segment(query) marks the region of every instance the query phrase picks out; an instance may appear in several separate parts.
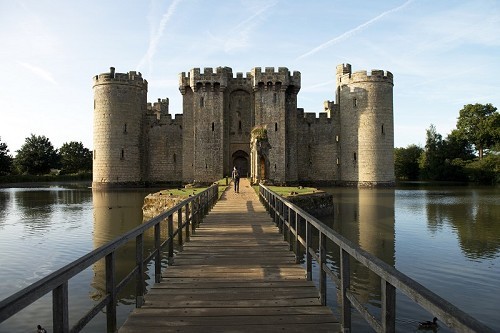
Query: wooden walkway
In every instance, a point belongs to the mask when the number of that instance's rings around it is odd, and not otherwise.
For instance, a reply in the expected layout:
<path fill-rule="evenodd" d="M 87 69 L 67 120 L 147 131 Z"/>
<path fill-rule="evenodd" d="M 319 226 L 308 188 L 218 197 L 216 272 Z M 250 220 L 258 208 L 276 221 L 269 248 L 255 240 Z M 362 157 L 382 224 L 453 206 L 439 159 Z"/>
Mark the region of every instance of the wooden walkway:
<path fill-rule="evenodd" d="M 119 333 L 142 332 L 291 332 L 340 332 L 340 326 L 329 308 L 320 305 L 319 293 L 313 283 L 305 279 L 305 270 L 295 262 L 295 258 L 253 190 L 246 179 L 241 179 L 240 192 L 235 194 L 232 188 L 228 188 L 194 234 L 175 258 L 174 264 L 164 271 L 162 282 L 154 285 L 146 296 L 143 307 L 132 311 Z"/>

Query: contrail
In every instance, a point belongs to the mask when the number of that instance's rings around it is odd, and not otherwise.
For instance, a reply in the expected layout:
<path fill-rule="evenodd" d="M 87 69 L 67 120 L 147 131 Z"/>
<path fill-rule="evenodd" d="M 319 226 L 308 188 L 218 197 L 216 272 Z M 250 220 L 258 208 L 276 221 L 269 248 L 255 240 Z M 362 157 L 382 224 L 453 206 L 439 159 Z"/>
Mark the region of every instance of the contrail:
<path fill-rule="evenodd" d="M 138 69 L 143 67 L 146 62 L 151 66 L 152 59 L 156 52 L 158 44 L 160 40 L 163 35 L 166 25 L 175 12 L 177 6 L 182 0 L 174 0 L 170 5 L 165 13 L 162 17 L 160 23 L 156 32 L 152 34 L 150 38 L 149 45 L 148 49 L 146 53 L 142 58 L 137 67 Z"/>
<path fill-rule="evenodd" d="M 40 67 L 38 67 L 28 63 L 18 61 L 18 65 L 19 64 L 24 67 L 30 71 L 34 74 L 47 81 L 55 85 L 57 85 L 57 83 L 54 78 L 52 74 L 48 71 Z"/>
<path fill-rule="evenodd" d="M 322 44 L 308 52 L 298 57 L 296 60 L 302 59 L 316 53 L 323 49 L 324 49 L 340 41 L 344 40 L 361 31 L 370 25 L 374 23 L 382 18 L 387 15 L 393 13 L 402 9 L 415 0 L 408 0 L 402 5 L 398 7 L 394 8 L 382 13 L 374 18 L 346 32 L 337 37 L 334 38 Z"/>

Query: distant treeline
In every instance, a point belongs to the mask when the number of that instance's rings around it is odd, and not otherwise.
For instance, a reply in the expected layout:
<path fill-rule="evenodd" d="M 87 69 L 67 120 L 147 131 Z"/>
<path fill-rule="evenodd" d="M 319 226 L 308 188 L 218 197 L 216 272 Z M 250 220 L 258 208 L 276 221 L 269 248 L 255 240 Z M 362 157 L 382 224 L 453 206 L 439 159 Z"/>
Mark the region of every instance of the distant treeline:
<path fill-rule="evenodd" d="M 426 139 L 425 148 L 413 144 L 403 148 L 395 148 L 395 168 L 396 178 L 400 180 L 464 181 L 485 184 L 500 184 L 500 115 L 495 107 L 490 104 L 468 104 L 460 111 L 456 127 L 444 140 L 432 123 L 426 131 Z"/>

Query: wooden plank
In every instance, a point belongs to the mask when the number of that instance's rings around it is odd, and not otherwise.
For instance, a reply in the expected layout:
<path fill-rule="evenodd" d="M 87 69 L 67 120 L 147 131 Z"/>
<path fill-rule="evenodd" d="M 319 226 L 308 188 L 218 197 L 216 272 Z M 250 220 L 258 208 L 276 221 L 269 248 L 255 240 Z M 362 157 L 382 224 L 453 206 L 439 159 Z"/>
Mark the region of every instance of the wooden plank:
<path fill-rule="evenodd" d="M 295 255 L 289 251 L 289 245 L 285 242 L 255 194 L 246 181 L 242 180 L 239 194 L 227 191 L 190 238 L 170 266 L 162 272 L 162 281 L 153 286 L 146 296 L 144 306 L 133 311 L 118 332 L 124 333 L 152 331 L 171 332 L 257 332 L 261 333 L 282 331 L 291 332 L 335 332 L 341 330 L 338 322 L 329 308 L 321 306 L 318 291 L 311 280 L 307 282 L 305 269 L 295 263 Z"/>

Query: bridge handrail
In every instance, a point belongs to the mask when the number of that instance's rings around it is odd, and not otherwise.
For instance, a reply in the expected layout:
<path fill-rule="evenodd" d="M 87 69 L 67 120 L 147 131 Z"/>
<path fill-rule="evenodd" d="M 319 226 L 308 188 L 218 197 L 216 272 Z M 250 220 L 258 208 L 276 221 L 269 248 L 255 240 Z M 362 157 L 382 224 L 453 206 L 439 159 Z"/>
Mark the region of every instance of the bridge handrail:
<path fill-rule="evenodd" d="M 312 281 L 312 266 L 311 262 L 313 258 L 318 262 L 319 270 L 319 284 L 321 303 L 326 306 L 327 285 L 326 280 L 327 275 L 336 283 L 340 293 L 341 321 L 342 328 L 347 331 L 351 329 L 351 305 L 355 308 L 374 330 L 378 332 L 395 332 L 396 290 L 399 290 L 420 306 L 431 313 L 447 326 L 458 332 L 494 332 L 493 330 L 385 262 L 364 250 L 311 215 L 284 198 L 274 192 L 264 185 L 260 184 L 259 189 L 259 197 L 285 237 L 290 243 L 290 249 L 295 248 L 297 259 L 299 254 L 299 244 L 305 247 L 307 279 Z M 350 257 L 355 259 L 381 278 L 382 311 L 381 320 L 374 317 L 361 303 L 350 290 Z M 339 276 L 327 266 L 326 257 L 326 239 L 330 240 L 339 247 L 340 257 Z M 316 228 L 319 234 L 319 255 L 317 255 L 312 245 L 311 229 Z M 298 228 L 300 220 L 304 221 L 306 227 L 305 238 L 301 236 Z"/>
<path fill-rule="evenodd" d="M 161 276 L 161 264 L 162 248 L 168 245 L 168 258 L 173 257 L 173 247 L 174 237 L 177 236 L 182 245 L 182 232 L 185 228 L 186 238 L 190 236 L 189 225 L 194 230 L 218 199 L 218 185 L 216 183 L 194 196 L 188 198 L 173 207 L 111 241 L 94 250 L 12 295 L 0 301 L 0 323 L 9 318 L 48 293 L 52 290 L 53 314 L 53 332 L 78 332 L 100 311 L 106 306 L 107 332 L 115 332 L 117 328 L 116 315 L 117 293 L 123 286 L 135 276 L 136 280 L 136 307 L 141 307 L 145 288 L 143 277 L 144 269 L 151 259 L 155 259 L 155 282 L 160 282 Z M 68 301 L 68 280 L 103 258 L 106 260 L 106 295 L 103 300 L 96 305 L 70 329 L 69 324 Z M 114 277 L 115 254 L 116 250 L 134 238 L 136 239 L 136 267 L 121 281 L 117 284 Z M 147 258 L 143 259 L 143 236 L 145 232 L 154 227 L 155 249 Z M 162 244 L 160 240 L 160 221 L 168 220 L 168 237 Z M 173 231 L 173 216 L 176 212 L 178 216 L 178 228 Z M 182 214 L 184 208 L 185 222 L 182 221 Z"/>

